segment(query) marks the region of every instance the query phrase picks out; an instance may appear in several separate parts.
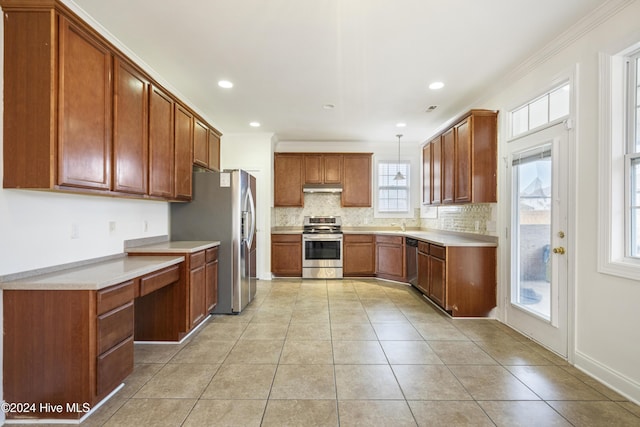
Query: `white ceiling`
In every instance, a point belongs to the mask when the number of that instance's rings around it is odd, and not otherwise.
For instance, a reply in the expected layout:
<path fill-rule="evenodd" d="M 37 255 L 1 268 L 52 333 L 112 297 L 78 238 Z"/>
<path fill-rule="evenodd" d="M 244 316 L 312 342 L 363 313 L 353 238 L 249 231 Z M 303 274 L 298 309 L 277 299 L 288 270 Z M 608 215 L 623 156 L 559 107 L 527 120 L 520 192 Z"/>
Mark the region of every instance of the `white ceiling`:
<path fill-rule="evenodd" d="M 607 0 L 186 0 L 75 0 L 75 4 L 88 13 L 181 93 L 223 133 L 274 132 L 280 141 L 397 141 L 396 134 L 404 134 L 403 142 L 418 143 L 425 140 L 441 124 L 468 107 L 489 108 L 493 106 L 474 104 L 485 89 Z M 216 86 L 219 79 L 229 79 L 235 86 L 227 91 Z M 447 85 L 439 91 L 428 90 L 427 86 L 438 79 Z M 257 130 L 248 126 L 249 121 L 259 121 L 263 126 Z M 439 106 L 433 113 L 424 112 L 430 105 Z M 336 105 L 333 110 L 322 109 L 328 103 Z M 395 126 L 403 121 L 408 125 L 401 130 Z"/>

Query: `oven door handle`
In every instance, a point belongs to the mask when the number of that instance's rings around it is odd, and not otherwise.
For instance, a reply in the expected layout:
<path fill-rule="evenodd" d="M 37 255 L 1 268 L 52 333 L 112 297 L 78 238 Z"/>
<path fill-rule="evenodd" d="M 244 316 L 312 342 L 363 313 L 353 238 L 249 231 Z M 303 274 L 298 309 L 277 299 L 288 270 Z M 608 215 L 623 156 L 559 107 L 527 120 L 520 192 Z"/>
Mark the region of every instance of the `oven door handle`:
<path fill-rule="evenodd" d="M 304 235 L 302 240 L 311 241 L 341 241 L 343 240 L 342 236 L 336 237 L 316 237 L 312 236 Z"/>

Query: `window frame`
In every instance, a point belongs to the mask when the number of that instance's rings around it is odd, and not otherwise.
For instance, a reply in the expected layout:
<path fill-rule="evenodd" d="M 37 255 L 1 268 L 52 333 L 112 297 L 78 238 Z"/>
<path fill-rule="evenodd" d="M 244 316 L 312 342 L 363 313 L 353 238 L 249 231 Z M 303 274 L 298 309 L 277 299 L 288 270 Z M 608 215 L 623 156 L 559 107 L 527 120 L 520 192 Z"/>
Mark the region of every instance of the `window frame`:
<path fill-rule="evenodd" d="M 411 183 L 412 165 L 410 160 L 381 160 L 376 161 L 375 178 L 375 203 L 374 218 L 414 218 L 412 206 Z M 380 164 L 396 165 L 399 164 L 406 165 L 407 169 L 407 174 L 406 178 L 407 184 L 406 186 L 398 187 L 401 188 L 406 189 L 407 199 L 407 211 L 380 211 L 380 191 L 383 187 L 381 184 L 380 173 Z M 391 187 L 383 186 L 386 188 L 399 188 L 397 187 Z"/>
<path fill-rule="evenodd" d="M 598 272 L 635 280 L 640 276 L 640 257 L 630 257 L 631 239 L 630 197 L 631 193 L 630 176 L 630 168 L 632 156 L 629 155 L 631 134 L 636 131 L 631 129 L 629 88 L 630 80 L 628 62 L 630 58 L 640 54 L 640 41 L 618 53 L 599 53 L 599 93 L 600 101 L 599 122 L 600 128 L 598 205 Z"/>

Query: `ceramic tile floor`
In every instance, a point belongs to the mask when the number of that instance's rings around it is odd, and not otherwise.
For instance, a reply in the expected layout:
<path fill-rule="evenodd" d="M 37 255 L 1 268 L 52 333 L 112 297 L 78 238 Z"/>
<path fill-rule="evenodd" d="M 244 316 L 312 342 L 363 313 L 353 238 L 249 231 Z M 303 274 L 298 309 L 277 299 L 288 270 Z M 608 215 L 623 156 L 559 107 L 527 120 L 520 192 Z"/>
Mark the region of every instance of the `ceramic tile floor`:
<path fill-rule="evenodd" d="M 310 281 L 276 280 L 259 282 L 257 298 L 241 315 L 214 317 L 182 345 L 136 345 L 134 373 L 127 379 L 125 387 L 81 425 L 132 426 L 417 426 L 640 426 L 640 408 L 566 363 L 558 357 L 495 320 L 453 320 L 440 313 L 409 286 L 373 280 Z"/>

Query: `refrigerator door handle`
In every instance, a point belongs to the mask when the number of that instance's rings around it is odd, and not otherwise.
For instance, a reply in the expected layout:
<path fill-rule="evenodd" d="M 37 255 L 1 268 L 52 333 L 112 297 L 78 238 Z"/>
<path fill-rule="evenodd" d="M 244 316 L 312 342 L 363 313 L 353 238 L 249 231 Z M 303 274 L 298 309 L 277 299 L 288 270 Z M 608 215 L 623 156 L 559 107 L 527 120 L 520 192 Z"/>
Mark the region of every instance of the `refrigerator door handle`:
<path fill-rule="evenodd" d="M 255 235 L 255 229 L 256 225 L 255 218 L 255 205 L 254 205 L 252 192 L 249 187 L 246 195 L 245 206 L 249 205 L 248 206 L 250 210 L 242 212 L 243 218 L 242 220 L 243 224 L 242 237 L 247 243 L 248 247 L 252 246 Z"/>

